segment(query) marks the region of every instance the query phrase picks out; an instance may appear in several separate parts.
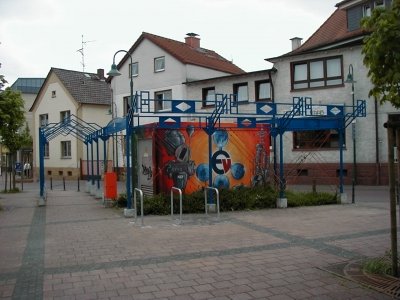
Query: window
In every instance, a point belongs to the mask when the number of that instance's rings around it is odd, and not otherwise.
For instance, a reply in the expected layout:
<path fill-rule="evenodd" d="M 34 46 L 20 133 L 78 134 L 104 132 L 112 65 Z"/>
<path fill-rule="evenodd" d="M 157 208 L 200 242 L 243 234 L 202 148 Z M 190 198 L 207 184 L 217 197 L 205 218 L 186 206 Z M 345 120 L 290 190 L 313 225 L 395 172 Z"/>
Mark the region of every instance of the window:
<path fill-rule="evenodd" d="M 271 100 L 272 99 L 271 94 L 271 84 L 270 82 L 265 80 L 266 81 L 256 81 L 255 84 L 255 96 L 256 101 L 269 100 Z"/>
<path fill-rule="evenodd" d="M 129 75 L 133 77 L 138 76 L 139 70 L 139 66 L 138 62 L 137 62 L 130 64 Z"/>
<path fill-rule="evenodd" d="M 241 83 L 237 84 L 234 84 L 233 87 L 233 92 L 236 96 L 236 101 L 239 102 L 246 102 L 249 100 L 248 93 L 248 84 L 246 83 Z"/>
<path fill-rule="evenodd" d="M 371 16 L 371 6 L 369 4 L 365 4 L 363 7 L 363 17 L 367 17 Z"/>
<path fill-rule="evenodd" d="M 294 149 L 305 150 L 333 149 L 339 149 L 339 133 L 335 130 L 315 130 L 311 131 L 301 131 L 293 132 L 293 137 Z"/>
<path fill-rule="evenodd" d="M 71 141 L 61 141 L 61 158 L 70 158 L 71 156 Z"/>
<path fill-rule="evenodd" d="M 56 98 L 56 92 L 54 89 L 51 93 L 52 98 Z"/>
<path fill-rule="evenodd" d="M 40 115 L 39 116 L 39 121 L 40 127 L 45 127 L 48 123 L 48 114 L 42 114 Z"/>
<path fill-rule="evenodd" d="M 342 66 L 342 57 L 330 57 L 317 60 L 298 62 L 292 63 L 291 69 L 292 71 L 292 90 L 326 87 L 334 86 L 338 86 L 343 84 Z"/>
<path fill-rule="evenodd" d="M 165 57 L 159 57 L 154 59 L 154 72 L 160 72 L 165 70 Z"/>
<path fill-rule="evenodd" d="M 171 100 L 172 98 L 172 90 L 165 90 L 167 91 L 163 91 L 155 92 L 155 111 L 167 110 L 171 110 L 172 107 L 171 102 L 172 101 L 165 101 L 167 100 Z"/>
<path fill-rule="evenodd" d="M 60 121 L 63 122 L 69 119 L 71 114 L 70 115 L 70 110 L 66 110 L 68 111 L 61 111 L 60 114 Z"/>
<path fill-rule="evenodd" d="M 48 158 L 49 156 L 49 144 L 47 141 L 44 145 L 44 157 Z"/>
<path fill-rule="evenodd" d="M 207 88 L 203 88 L 202 91 L 202 106 L 205 107 L 215 106 L 215 87 L 209 87 Z"/>

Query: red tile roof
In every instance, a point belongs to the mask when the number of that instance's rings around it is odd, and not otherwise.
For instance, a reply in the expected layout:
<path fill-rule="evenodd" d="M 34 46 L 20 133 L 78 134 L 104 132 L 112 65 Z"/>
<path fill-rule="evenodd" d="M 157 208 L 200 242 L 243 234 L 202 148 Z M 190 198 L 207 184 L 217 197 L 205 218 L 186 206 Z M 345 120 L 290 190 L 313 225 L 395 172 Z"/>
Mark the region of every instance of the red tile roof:
<path fill-rule="evenodd" d="M 228 60 L 224 58 L 215 52 L 204 48 L 194 48 L 185 43 L 148 33 L 144 32 L 141 35 L 129 51 L 129 53 L 133 53 L 140 43 L 145 39 L 147 39 L 167 52 L 183 63 L 188 64 L 195 65 L 231 74 L 240 74 L 246 72 Z M 118 65 L 119 68 L 128 58 L 127 54 Z"/>
<path fill-rule="evenodd" d="M 295 55 L 316 50 L 323 47 L 346 41 L 347 40 L 363 36 L 366 32 L 361 29 L 359 29 L 352 31 L 347 31 L 347 15 L 346 10 L 337 8 L 333 13 L 319 28 L 309 39 L 298 48 L 281 56 L 288 56 Z"/>

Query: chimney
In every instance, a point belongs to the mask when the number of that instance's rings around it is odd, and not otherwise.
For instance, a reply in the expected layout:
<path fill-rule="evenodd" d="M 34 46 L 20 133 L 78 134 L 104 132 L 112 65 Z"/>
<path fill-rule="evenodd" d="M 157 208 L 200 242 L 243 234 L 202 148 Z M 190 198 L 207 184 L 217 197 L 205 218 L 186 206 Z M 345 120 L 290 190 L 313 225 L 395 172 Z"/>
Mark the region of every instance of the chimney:
<path fill-rule="evenodd" d="M 300 42 L 302 42 L 302 38 L 298 37 L 295 37 L 290 39 L 292 43 L 292 51 L 300 47 L 302 43 Z"/>
<path fill-rule="evenodd" d="M 198 34 L 194 33 L 187 33 L 187 36 L 185 38 L 185 43 L 191 47 L 194 48 L 200 48 L 200 38 L 197 38 Z"/>
<path fill-rule="evenodd" d="M 98 76 L 100 80 L 104 80 L 105 79 L 104 74 L 104 69 L 97 69 L 97 76 Z"/>

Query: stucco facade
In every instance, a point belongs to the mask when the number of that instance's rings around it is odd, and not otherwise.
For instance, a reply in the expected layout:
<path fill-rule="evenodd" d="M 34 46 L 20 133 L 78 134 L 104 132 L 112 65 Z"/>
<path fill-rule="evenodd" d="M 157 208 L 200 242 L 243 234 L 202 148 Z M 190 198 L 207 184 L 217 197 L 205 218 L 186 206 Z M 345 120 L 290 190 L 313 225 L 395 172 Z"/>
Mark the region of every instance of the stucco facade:
<path fill-rule="evenodd" d="M 109 109 L 109 105 L 89 104 L 76 101 L 68 89 L 54 72 L 50 71 L 48 76 L 31 109 L 34 117 L 33 144 L 33 150 L 34 154 L 33 167 L 34 173 L 37 177 L 37 171 L 39 167 L 39 150 L 38 135 L 40 126 L 45 125 L 43 119 L 47 119 L 47 124 L 56 124 L 61 122 L 64 114 L 73 115 L 88 123 L 95 123 L 101 127 L 105 127 L 111 118 L 108 113 Z M 80 165 L 81 160 L 86 160 L 86 145 L 73 134 L 60 134 L 49 140 L 45 152 L 44 160 L 45 168 L 45 176 L 57 179 L 65 178 L 68 179 L 75 179 L 79 177 L 81 172 Z M 65 148 L 65 143 L 70 143 L 70 151 L 62 150 L 62 143 Z M 102 161 L 104 155 L 101 150 L 99 157 Z M 94 153 L 94 159 L 96 159 L 96 150 Z M 102 141 L 98 143 L 102 148 Z M 84 85 L 84 82 L 79 83 Z"/>

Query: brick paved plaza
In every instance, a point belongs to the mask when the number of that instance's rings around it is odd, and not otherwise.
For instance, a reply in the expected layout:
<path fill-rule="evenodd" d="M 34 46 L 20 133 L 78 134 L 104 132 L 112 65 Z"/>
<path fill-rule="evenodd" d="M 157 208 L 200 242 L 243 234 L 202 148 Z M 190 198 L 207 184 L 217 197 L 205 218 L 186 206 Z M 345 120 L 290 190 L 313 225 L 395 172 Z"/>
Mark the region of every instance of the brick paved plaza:
<path fill-rule="evenodd" d="M 55 190 L 49 191 L 47 205 L 43 207 L 37 207 L 38 183 L 26 184 L 23 193 L 7 195 L 0 193 L 0 203 L 4 209 L 0 214 L 0 299 L 204 299 L 391 299 L 386 295 L 329 271 L 331 266 L 385 253 L 390 247 L 389 199 L 387 187 L 357 187 L 356 204 L 265 210 L 260 211 L 223 213 L 218 221 L 214 215 L 183 215 L 183 225 L 178 225 L 168 216 L 145 216 L 144 227 L 140 227 L 140 218 L 136 225 L 133 219 L 124 218 L 120 210 L 103 207 L 101 202 L 84 192 Z"/>

